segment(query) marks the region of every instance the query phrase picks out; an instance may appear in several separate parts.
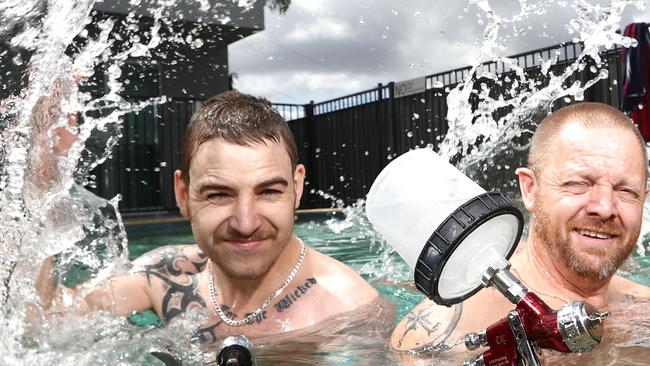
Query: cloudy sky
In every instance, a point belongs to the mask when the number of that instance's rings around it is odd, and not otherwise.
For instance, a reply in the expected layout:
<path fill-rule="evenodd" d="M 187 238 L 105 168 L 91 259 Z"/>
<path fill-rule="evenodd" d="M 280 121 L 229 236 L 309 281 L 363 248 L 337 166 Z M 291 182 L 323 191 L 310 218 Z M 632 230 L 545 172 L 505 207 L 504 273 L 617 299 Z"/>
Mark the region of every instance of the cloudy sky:
<path fill-rule="evenodd" d="M 381 83 L 411 79 L 468 65 L 478 59 L 488 21 L 485 10 L 488 5 L 496 16 L 503 18 L 505 26 L 498 31 L 498 52 L 505 56 L 545 47 L 567 41 L 579 36 L 573 29 L 578 14 L 574 4 L 581 2 L 598 6 L 608 6 L 612 3 L 626 3 L 619 29 L 631 22 L 650 22 L 650 11 L 643 0 L 614 0 L 528 1 L 528 3 L 551 3 L 538 6 L 520 20 L 516 19 L 521 10 L 518 0 L 463 0 L 451 1 L 429 0 L 393 1 L 385 0 L 293 0 L 290 9 L 284 14 L 266 11 L 265 30 L 235 43 L 230 46 L 230 71 L 236 73 L 235 87 L 244 92 L 265 96 L 275 102 L 304 104 L 312 100 L 318 102 L 371 88 Z"/>

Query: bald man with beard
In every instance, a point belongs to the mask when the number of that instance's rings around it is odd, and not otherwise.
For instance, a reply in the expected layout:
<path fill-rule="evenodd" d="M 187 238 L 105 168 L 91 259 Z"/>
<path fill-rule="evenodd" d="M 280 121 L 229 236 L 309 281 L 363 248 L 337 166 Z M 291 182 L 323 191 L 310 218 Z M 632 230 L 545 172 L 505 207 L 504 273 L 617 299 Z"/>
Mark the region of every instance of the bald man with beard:
<path fill-rule="evenodd" d="M 600 310 L 609 310 L 627 299 L 650 299 L 650 288 L 633 282 L 614 273 L 630 255 L 635 247 L 640 233 L 643 205 L 648 191 L 647 180 L 647 155 L 644 142 L 635 125 L 621 112 L 604 104 L 582 103 L 560 109 L 543 120 L 533 137 L 528 159 L 528 167 L 517 170 L 523 203 L 531 216 L 528 241 L 521 244 L 511 260 L 513 273 L 520 278 L 527 288 L 542 298 L 551 308 L 558 309 L 570 301 L 584 300 Z M 453 308 L 440 306 L 427 299 L 418 304 L 395 328 L 389 345 L 397 351 L 422 351 L 440 349 L 465 351 L 463 339 L 465 334 L 482 330 L 506 315 L 514 306 L 495 289 L 490 286 Z"/>

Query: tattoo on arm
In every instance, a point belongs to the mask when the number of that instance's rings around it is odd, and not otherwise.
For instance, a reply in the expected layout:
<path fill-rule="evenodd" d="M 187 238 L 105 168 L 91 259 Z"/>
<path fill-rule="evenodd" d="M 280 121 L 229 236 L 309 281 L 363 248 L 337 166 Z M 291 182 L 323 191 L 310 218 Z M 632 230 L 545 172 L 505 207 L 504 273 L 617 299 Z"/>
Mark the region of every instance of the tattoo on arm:
<path fill-rule="evenodd" d="M 144 272 L 149 280 L 152 272 L 157 272 L 165 276 L 178 276 L 182 274 L 192 274 L 200 272 L 204 268 L 207 263 L 208 258 L 203 252 L 192 246 L 168 246 L 147 254 L 143 264 L 137 264 L 131 269 L 131 273 Z M 187 250 L 195 251 L 195 260 L 191 260 L 185 252 Z"/>
<path fill-rule="evenodd" d="M 189 308 L 197 306 L 205 308 L 206 305 L 203 299 L 199 294 L 197 290 L 198 280 L 193 276 L 188 276 L 187 282 L 183 283 L 173 280 L 161 273 L 154 271 L 146 272 L 148 283 L 151 284 L 151 280 L 150 276 L 156 277 L 162 281 L 167 288 L 164 293 L 161 306 L 161 311 L 164 323 L 168 323 L 172 319 L 177 316 L 186 312 Z"/>
<path fill-rule="evenodd" d="M 403 341 L 406 335 L 410 332 L 422 329 L 427 333 L 427 337 L 431 337 L 432 333 L 438 330 L 442 324 L 439 322 L 434 322 L 430 317 L 437 311 L 436 307 L 431 307 L 416 311 L 407 315 L 406 328 L 401 338 L 396 346 L 401 347 Z M 443 333 L 428 341 L 424 345 L 408 351 L 413 352 L 430 352 L 428 351 L 438 352 L 446 350 L 450 348 L 445 342 L 454 330 L 459 322 L 462 311 L 462 303 L 458 303 L 454 309 L 454 315 Z"/>

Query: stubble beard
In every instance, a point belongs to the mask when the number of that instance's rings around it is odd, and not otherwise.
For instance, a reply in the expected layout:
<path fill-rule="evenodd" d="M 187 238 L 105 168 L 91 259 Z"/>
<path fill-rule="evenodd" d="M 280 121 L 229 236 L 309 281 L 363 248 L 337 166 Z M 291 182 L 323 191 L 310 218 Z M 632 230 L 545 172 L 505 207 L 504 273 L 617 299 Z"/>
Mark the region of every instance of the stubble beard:
<path fill-rule="evenodd" d="M 567 232 L 561 233 L 559 228 L 551 223 L 550 216 L 536 199 L 535 209 L 536 213 L 533 217 L 533 232 L 551 251 L 554 257 L 566 267 L 580 277 L 601 281 L 611 277 L 629 256 L 636 244 L 636 238 L 639 234 L 625 236 L 626 232 L 622 229 L 609 223 L 595 224 L 593 220 L 589 221 L 576 219 L 571 220 L 566 224 Z M 604 246 L 589 254 L 605 257 L 605 261 L 597 262 L 591 261 L 578 251 L 571 239 L 571 232 L 575 227 L 600 229 L 609 232 L 618 232 L 619 236 L 615 246 Z"/>
<path fill-rule="evenodd" d="M 268 272 L 280 255 L 288 243 L 290 238 L 278 238 L 276 232 L 275 235 L 260 235 L 265 240 L 271 241 L 271 245 L 265 244 L 265 248 L 256 250 L 245 257 L 241 255 L 233 255 L 232 253 L 217 250 L 216 254 L 212 259 L 219 268 L 229 277 L 234 279 L 253 280 L 261 277 Z M 220 245 L 228 245 L 226 244 L 217 244 Z"/>

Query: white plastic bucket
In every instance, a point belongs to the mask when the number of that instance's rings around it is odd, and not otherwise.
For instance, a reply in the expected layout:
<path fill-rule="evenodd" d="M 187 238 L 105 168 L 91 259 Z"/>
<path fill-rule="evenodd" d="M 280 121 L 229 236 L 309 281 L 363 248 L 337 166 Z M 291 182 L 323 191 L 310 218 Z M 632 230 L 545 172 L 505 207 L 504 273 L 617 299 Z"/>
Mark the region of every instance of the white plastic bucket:
<path fill-rule="evenodd" d="M 389 242 L 412 269 L 414 269 L 421 251 L 428 239 L 441 222 L 460 206 L 475 196 L 485 193 L 485 190 L 428 147 L 410 151 L 398 157 L 385 167 L 374 182 L 367 196 L 366 205 L 366 215 L 375 228 Z"/>

